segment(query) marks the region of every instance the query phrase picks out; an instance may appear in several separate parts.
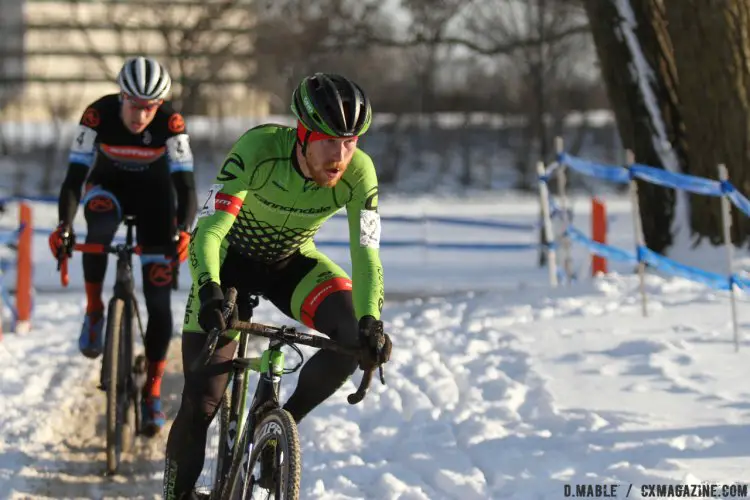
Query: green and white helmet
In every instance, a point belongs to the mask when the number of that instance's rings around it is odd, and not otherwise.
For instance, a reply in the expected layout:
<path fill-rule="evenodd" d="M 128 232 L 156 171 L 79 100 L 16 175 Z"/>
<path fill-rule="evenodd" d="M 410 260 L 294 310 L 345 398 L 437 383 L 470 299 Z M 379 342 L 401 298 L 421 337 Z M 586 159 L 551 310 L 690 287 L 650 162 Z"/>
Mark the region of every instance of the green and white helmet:
<path fill-rule="evenodd" d="M 351 80 L 336 74 L 317 73 L 304 78 L 293 93 L 291 108 L 294 114 L 308 130 L 315 131 L 331 136 L 341 138 L 358 136 L 364 134 L 370 126 L 372 118 L 372 112 L 370 102 L 361 87 Z"/>

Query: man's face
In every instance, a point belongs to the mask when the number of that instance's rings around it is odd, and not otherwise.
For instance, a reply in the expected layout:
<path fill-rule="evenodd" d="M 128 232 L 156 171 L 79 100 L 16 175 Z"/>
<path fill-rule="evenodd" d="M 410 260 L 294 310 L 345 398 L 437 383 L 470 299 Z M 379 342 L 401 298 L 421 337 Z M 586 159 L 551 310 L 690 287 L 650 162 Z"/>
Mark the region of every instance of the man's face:
<path fill-rule="evenodd" d="M 335 186 L 347 168 L 356 149 L 357 143 L 357 138 L 331 138 L 313 141 L 308 144 L 305 157 L 310 176 L 318 185 L 329 188 Z"/>
<path fill-rule="evenodd" d="M 134 134 L 141 133 L 150 124 L 163 100 L 157 100 L 145 101 L 128 95 L 123 93 L 122 106 L 122 119 L 127 128 Z"/>

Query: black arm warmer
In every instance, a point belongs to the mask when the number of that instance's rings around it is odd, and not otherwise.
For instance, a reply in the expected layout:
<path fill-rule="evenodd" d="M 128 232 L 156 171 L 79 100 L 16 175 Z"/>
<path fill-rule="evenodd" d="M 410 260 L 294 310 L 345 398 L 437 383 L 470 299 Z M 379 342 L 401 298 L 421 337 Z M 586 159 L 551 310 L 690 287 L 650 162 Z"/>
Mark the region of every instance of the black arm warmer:
<path fill-rule="evenodd" d="M 171 174 L 172 180 L 175 190 L 177 198 L 177 226 L 186 229 L 191 227 L 197 211 L 197 201 L 195 187 L 194 174 L 190 171 L 179 171 Z"/>
<path fill-rule="evenodd" d="M 82 188 L 89 170 L 85 165 L 74 163 L 69 164 L 65 179 L 61 187 L 58 203 L 58 213 L 59 221 L 71 226 L 80 202 Z"/>

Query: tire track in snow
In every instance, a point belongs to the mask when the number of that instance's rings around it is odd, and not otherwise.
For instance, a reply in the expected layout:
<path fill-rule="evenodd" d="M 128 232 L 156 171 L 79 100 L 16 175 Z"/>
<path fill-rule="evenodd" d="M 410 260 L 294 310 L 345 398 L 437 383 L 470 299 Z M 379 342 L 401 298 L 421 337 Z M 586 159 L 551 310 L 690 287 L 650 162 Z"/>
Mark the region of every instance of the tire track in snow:
<path fill-rule="evenodd" d="M 104 476 L 106 462 L 105 447 L 105 410 L 106 394 L 96 387 L 98 383 L 100 361 L 91 362 L 91 375 L 77 387 L 73 388 L 64 405 L 59 411 L 57 418 L 38 430 L 34 439 L 35 445 L 29 452 L 30 463 L 18 472 L 23 482 L 16 487 L 11 499 L 81 498 L 98 499 L 153 499 L 160 498 L 166 439 L 180 400 L 182 384 L 180 338 L 176 337 L 171 344 L 168 357 L 168 369 L 162 384 L 164 410 L 168 418 L 167 424 L 160 434 L 149 440 L 143 437 L 137 438 L 132 453 L 123 456 L 123 462 L 117 475 L 109 477 Z"/>
<path fill-rule="evenodd" d="M 4 423 L 4 435 L 11 441 L 0 444 L 0 498 L 21 499 L 72 498 L 102 499 L 119 498 L 160 498 L 166 437 L 179 404 L 182 385 L 180 335 L 174 335 L 168 353 L 167 371 L 162 382 L 163 405 L 169 421 L 161 433 L 153 439 L 137 438 L 132 454 L 124 455 L 120 474 L 105 478 L 105 393 L 98 389 L 102 357 L 92 360 L 83 357 L 77 350 L 77 337 L 84 306 L 70 294 L 39 295 L 33 328 L 29 334 L 6 340 L 12 347 L 0 350 L 0 357 L 11 356 L 16 370 L 6 370 L 0 379 L 4 399 L 0 401 L 0 409 L 10 425 L 17 427 L 16 433 L 8 433 Z M 181 318 L 176 314 L 182 305 L 177 296 L 173 308 L 175 325 L 180 325 Z M 17 359 L 17 352 L 27 353 L 25 359 Z"/>
<path fill-rule="evenodd" d="M 506 331 L 501 332 L 485 326 L 483 317 L 487 306 L 479 301 L 463 302 L 431 300 L 403 313 L 409 324 L 399 335 L 401 342 L 398 347 L 410 353 L 412 359 L 400 366 L 398 386 L 392 388 L 400 395 L 390 397 L 395 410 L 402 412 L 398 433 L 405 441 L 390 441 L 381 447 L 388 452 L 389 458 L 414 471 L 433 491 L 428 498 L 462 499 L 466 498 L 489 499 L 497 483 L 502 481 L 497 468 L 497 454 L 488 460 L 482 451 L 486 444 L 516 433 L 533 436 L 549 433 L 547 427 L 554 426 L 556 417 L 549 393 L 544 386 L 544 380 L 533 370 L 521 335 Z M 424 455 L 429 455 L 438 442 L 440 466 L 418 459 Z M 399 458 L 403 453 L 412 454 L 407 458 Z"/>

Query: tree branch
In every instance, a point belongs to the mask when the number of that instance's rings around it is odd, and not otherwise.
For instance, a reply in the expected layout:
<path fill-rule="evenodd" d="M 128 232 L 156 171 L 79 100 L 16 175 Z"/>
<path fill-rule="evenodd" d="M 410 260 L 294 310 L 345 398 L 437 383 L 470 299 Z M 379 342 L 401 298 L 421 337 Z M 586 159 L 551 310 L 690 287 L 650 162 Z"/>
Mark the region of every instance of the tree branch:
<path fill-rule="evenodd" d="M 376 34 L 356 35 L 342 33 L 333 35 L 331 46 L 324 44 L 322 48 L 329 51 L 342 50 L 342 41 L 344 41 L 344 48 L 357 49 L 375 45 L 385 47 L 405 48 L 432 45 L 448 45 L 461 46 L 470 50 L 475 53 L 488 56 L 510 54 L 518 50 L 536 46 L 541 43 L 550 44 L 575 35 L 589 32 L 589 24 L 585 23 L 565 28 L 559 31 L 546 34 L 543 41 L 537 36 L 532 36 L 525 38 L 519 38 L 507 41 L 490 46 L 480 44 L 472 40 L 455 36 L 440 36 L 428 37 L 418 34 L 411 39 L 401 40 L 380 36 Z M 354 41 L 347 44 L 348 39 Z"/>

